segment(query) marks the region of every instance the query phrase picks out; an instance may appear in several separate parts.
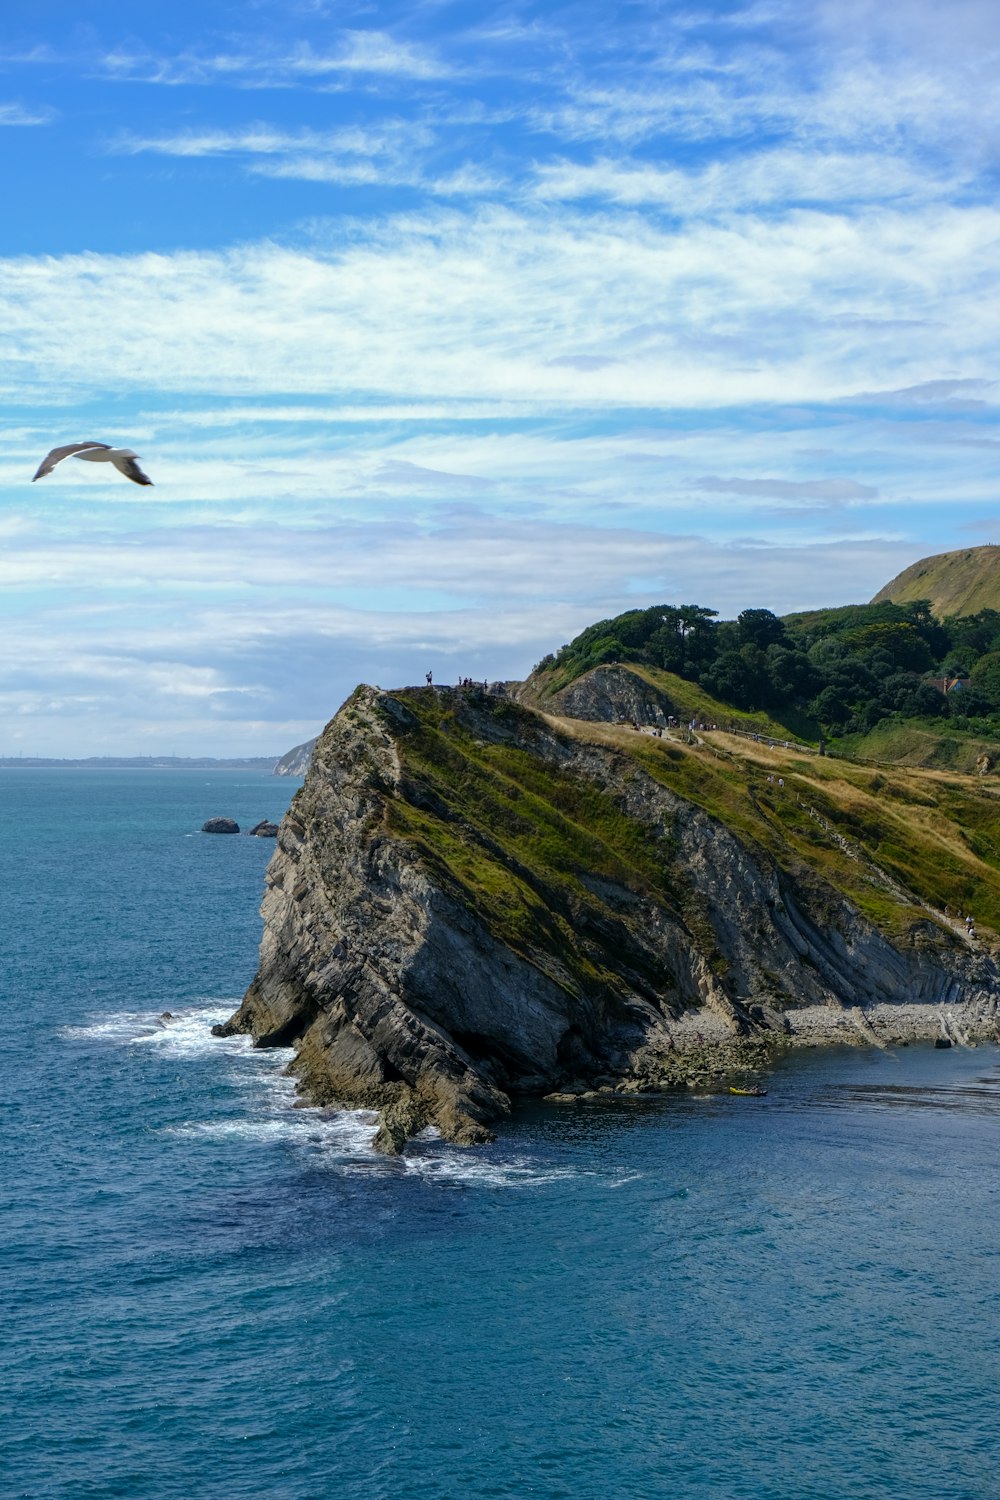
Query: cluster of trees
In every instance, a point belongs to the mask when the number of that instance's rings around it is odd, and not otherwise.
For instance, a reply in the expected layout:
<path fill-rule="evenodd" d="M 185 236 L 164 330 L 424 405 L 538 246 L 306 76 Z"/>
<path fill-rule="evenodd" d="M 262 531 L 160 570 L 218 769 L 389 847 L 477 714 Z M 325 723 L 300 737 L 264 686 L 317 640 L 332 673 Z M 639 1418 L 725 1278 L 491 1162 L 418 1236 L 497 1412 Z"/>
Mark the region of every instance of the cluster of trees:
<path fill-rule="evenodd" d="M 613 661 L 642 663 L 670 671 L 701 685 L 715 697 L 744 710 L 800 710 L 833 734 L 865 732 L 887 718 L 952 718 L 958 727 L 993 728 L 987 721 L 1000 714 L 1000 611 L 984 610 L 975 615 L 935 620 L 926 601 L 897 605 L 887 602 L 777 617 L 768 609 L 746 609 L 734 621 L 719 621 L 716 611 L 698 605 L 660 606 L 629 612 L 591 626 L 538 667 L 555 669 L 566 682 L 597 665 Z M 960 679 L 963 685 L 944 694 L 934 681 Z"/>

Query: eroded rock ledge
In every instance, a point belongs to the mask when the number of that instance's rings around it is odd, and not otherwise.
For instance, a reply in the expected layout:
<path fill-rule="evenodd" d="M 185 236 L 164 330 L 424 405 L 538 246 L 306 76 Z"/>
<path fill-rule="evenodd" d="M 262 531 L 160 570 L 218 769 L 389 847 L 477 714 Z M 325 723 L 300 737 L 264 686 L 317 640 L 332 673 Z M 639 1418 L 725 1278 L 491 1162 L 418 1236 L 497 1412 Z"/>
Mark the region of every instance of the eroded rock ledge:
<path fill-rule="evenodd" d="M 262 908 L 265 924 L 258 971 L 237 1013 L 217 1032 L 249 1032 L 259 1046 L 293 1045 L 300 1088 L 310 1101 L 373 1108 L 380 1112 L 379 1148 L 394 1153 L 427 1124 L 458 1144 L 484 1142 L 517 1093 L 547 1094 L 564 1088 L 657 1087 L 747 1063 L 781 1040 L 819 1040 L 828 1015 L 830 1040 L 863 1039 L 912 1006 L 913 1035 L 936 1034 L 946 1016 L 965 1033 L 995 1029 L 999 973 L 989 952 L 975 952 L 913 904 L 891 939 L 836 888 L 837 851 L 825 850 L 821 869 L 793 854 L 781 859 L 742 824 L 736 832 L 674 787 L 691 766 L 666 742 L 644 742 L 641 753 L 587 736 L 587 727 L 552 720 L 499 696 L 442 689 L 412 689 L 394 694 L 359 687 L 319 738 L 307 778 L 280 827 Z"/>

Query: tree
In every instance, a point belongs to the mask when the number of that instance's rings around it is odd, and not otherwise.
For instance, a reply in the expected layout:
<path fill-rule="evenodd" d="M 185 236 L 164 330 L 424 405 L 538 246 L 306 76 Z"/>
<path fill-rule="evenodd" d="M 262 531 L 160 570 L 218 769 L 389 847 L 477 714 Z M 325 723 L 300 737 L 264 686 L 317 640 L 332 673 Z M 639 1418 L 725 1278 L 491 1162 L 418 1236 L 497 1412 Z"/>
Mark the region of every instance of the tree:
<path fill-rule="evenodd" d="M 713 637 L 714 622 L 718 612 L 701 606 L 691 605 L 681 605 L 676 610 L 678 632 L 682 641 L 682 673 L 686 676 L 696 672 L 714 658 L 715 652 Z"/>
<path fill-rule="evenodd" d="M 851 710 L 838 689 L 829 685 L 821 691 L 810 705 L 810 713 L 827 729 L 838 732 L 844 728 L 851 717 Z"/>
<path fill-rule="evenodd" d="M 1000 707 L 1000 651 L 992 651 L 981 657 L 972 669 L 970 676 L 972 685 L 990 703 L 991 707 Z"/>
<path fill-rule="evenodd" d="M 759 647 L 749 644 L 735 650 L 728 650 L 721 653 L 703 675 L 701 681 L 713 695 L 740 708 L 749 710 L 763 707 L 769 697 L 769 683 L 766 657 Z"/>
<path fill-rule="evenodd" d="M 783 621 L 766 608 L 754 608 L 742 611 L 737 618 L 737 624 L 739 628 L 741 644 L 754 645 L 765 651 L 770 646 L 782 643 L 786 640 L 786 631 Z"/>
<path fill-rule="evenodd" d="M 773 644 L 766 649 L 766 673 L 768 684 L 768 701 L 777 706 L 809 698 L 823 686 L 822 676 L 814 667 L 805 653 L 780 644 Z"/>

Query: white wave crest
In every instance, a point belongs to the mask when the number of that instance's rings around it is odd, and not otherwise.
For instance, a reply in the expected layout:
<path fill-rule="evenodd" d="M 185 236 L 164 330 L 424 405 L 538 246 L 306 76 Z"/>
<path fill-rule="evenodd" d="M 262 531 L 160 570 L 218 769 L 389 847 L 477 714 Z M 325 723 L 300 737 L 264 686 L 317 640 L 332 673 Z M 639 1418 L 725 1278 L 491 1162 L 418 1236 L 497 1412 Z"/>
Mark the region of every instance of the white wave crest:
<path fill-rule="evenodd" d="M 581 1176 L 577 1169 L 542 1166 L 529 1157 L 521 1156 L 500 1160 L 491 1159 L 483 1150 L 472 1151 L 446 1146 L 429 1153 L 419 1152 L 402 1156 L 401 1163 L 406 1172 L 418 1175 L 428 1182 L 452 1183 L 505 1189 L 530 1188 Z"/>
<path fill-rule="evenodd" d="M 205 1035 L 211 1040 L 211 1026 L 226 1020 L 238 1003 L 235 999 L 204 1000 L 195 1006 L 174 1012 L 149 1009 L 108 1012 L 91 1017 L 86 1024 L 62 1027 L 59 1033 L 63 1038 L 73 1040 L 102 1040 L 126 1044 L 172 1040 L 180 1045 Z"/>
<path fill-rule="evenodd" d="M 226 1091 L 215 1118 L 193 1119 L 165 1127 L 166 1135 L 193 1140 L 287 1146 L 304 1153 L 314 1165 L 342 1173 L 397 1173 L 442 1186 L 462 1186 L 504 1190 L 528 1189 L 595 1173 L 544 1164 L 527 1155 L 501 1156 L 489 1148 L 468 1150 L 446 1144 L 433 1126 L 421 1131 L 401 1158 L 388 1158 L 373 1149 L 379 1116 L 368 1110 L 304 1107 L 296 1095 L 296 1082 L 286 1071 L 295 1051 L 291 1048 L 255 1049 L 248 1036 L 214 1037 L 210 1028 L 230 1017 L 238 1002 L 231 998 L 209 998 L 175 1011 L 124 1010 L 92 1016 L 85 1024 L 63 1028 L 60 1034 L 66 1040 L 140 1049 L 148 1055 L 191 1062 L 208 1059 L 221 1063 L 220 1075 Z M 608 1185 L 617 1187 L 634 1178 L 613 1173 Z"/>
<path fill-rule="evenodd" d="M 323 1161 L 335 1165 L 361 1158 L 368 1159 L 373 1166 L 381 1160 L 371 1148 L 378 1118 L 369 1111 L 303 1109 L 294 1107 L 286 1097 L 275 1111 L 242 1117 L 189 1122 L 169 1128 L 168 1133 L 176 1137 L 218 1141 L 234 1140 L 264 1144 L 287 1144 L 318 1154 Z"/>

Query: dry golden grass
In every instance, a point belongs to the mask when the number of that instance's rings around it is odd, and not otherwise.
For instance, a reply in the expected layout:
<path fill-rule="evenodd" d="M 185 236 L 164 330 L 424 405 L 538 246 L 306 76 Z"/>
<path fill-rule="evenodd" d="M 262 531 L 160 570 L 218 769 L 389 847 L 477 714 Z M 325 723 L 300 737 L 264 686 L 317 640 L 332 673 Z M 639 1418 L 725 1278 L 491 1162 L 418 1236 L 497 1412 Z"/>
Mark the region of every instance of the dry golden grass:
<path fill-rule="evenodd" d="M 734 829 L 765 845 L 779 861 L 792 855 L 806 859 L 837 887 L 864 905 L 871 873 L 860 879 L 861 864 L 883 871 L 936 913 L 974 911 L 981 928 L 1000 929 L 1000 797 L 978 777 L 922 768 L 880 771 L 841 759 L 809 755 L 800 748 L 713 731 L 702 734 L 691 745 L 682 731 L 659 739 L 625 726 L 547 716 L 553 727 L 572 738 L 618 750 L 642 762 L 660 780 Z M 807 812 L 810 807 L 859 854 L 860 863 L 820 832 Z"/>

